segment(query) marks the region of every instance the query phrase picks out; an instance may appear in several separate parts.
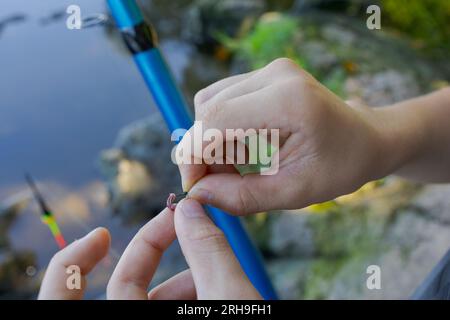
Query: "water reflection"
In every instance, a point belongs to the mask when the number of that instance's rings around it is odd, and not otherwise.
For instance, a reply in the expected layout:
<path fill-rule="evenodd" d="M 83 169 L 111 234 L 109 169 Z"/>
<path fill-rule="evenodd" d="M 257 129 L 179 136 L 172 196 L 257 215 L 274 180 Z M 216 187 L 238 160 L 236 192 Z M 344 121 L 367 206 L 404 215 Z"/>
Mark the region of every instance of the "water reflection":
<path fill-rule="evenodd" d="M 49 14 L 39 19 L 39 21 L 43 26 L 53 23 L 59 23 L 63 21 L 67 18 L 66 9 L 64 8 L 62 8 Z"/>
<path fill-rule="evenodd" d="M 26 15 L 18 13 L 5 17 L 7 18 L 0 19 L 0 35 L 5 28 L 11 25 L 13 25 L 22 22 L 24 22 L 26 19 Z"/>

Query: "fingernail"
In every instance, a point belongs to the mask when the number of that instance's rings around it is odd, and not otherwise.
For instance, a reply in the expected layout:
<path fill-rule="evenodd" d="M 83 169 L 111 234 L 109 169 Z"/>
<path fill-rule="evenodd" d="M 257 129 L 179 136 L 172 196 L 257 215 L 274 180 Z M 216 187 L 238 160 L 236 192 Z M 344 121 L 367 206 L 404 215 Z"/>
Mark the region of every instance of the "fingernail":
<path fill-rule="evenodd" d="M 181 177 L 181 181 L 182 187 L 183 192 L 188 192 L 193 186 L 195 182 L 195 181 L 189 178 L 185 177 Z"/>
<path fill-rule="evenodd" d="M 203 203 L 209 203 L 212 201 L 213 197 L 213 193 L 208 190 L 201 188 L 196 188 L 195 186 L 189 191 L 188 196 L 189 197 L 195 199 Z"/>
<path fill-rule="evenodd" d="M 190 186 L 185 179 L 182 178 L 182 188 L 183 192 L 188 192 L 190 187 Z"/>
<path fill-rule="evenodd" d="M 194 218 L 199 217 L 204 215 L 204 211 L 202 207 L 197 201 L 188 199 L 184 199 L 178 204 L 176 208 L 180 210 L 184 215 L 185 216 L 189 218 Z"/>

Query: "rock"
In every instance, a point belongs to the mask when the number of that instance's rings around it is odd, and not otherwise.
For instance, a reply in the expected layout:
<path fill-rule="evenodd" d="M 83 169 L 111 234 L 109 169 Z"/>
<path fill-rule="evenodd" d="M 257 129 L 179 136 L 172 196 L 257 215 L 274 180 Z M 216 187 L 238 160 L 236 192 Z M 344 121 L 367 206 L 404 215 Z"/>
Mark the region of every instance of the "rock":
<path fill-rule="evenodd" d="M 298 259 L 279 259 L 277 260 L 272 260 L 267 263 L 267 268 L 276 291 L 281 299 L 298 299 L 302 297 L 303 291 L 308 274 L 309 268 L 309 261 Z"/>
<path fill-rule="evenodd" d="M 366 74 L 348 78 L 345 83 L 346 92 L 350 99 L 358 98 L 362 98 L 368 106 L 385 106 L 420 95 L 421 91 L 418 86 L 417 82 L 411 74 L 401 72 L 394 70 L 389 70 L 371 74 Z"/>
<path fill-rule="evenodd" d="M 308 257 L 314 255 L 315 249 L 313 230 L 309 224 L 309 218 L 308 213 L 300 211 L 286 211 L 276 215 L 271 225 L 270 234 L 270 238 L 268 241 L 270 251 L 277 256 L 286 257 L 290 257 L 294 256 L 300 259 L 304 257 Z"/>
<path fill-rule="evenodd" d="M 4 200 L 0 204 L 0 218 L 11 216 L 14 216 L 22 211 L 29 203 L 32 198 L 32 193 L 28 190 L 23 190 Z"/>
<path fill-rule="evenodd" d="M 263 13 L 266 7 L 265 1 L 253 0 L 232 0 L 216 1 L 212 2 L 207 0 L 197 0 L 192 2 L 183 20 L 184 21 L 183 36 L 190 41 L 200 46 L 206 47 L 216 44 L 216 33 L 220 32 L 230 36 L 236 36 L 244 20 L 254 19 Z"/>
<path fill-rule="evenodd" d="M 328 212 L 310 213 L 313 208 L 307 208 L 297 212 L 281 211 L 269 219 L 270 237 L 267 241 L 271 253 L 269 267 L 277 288 L 283 298 L 300 299 L 407 299 L 425 279 L 431 270 L 450 248 L 450 226 L 447 222 L 448 186 L 434 185 L 419 188 L 415 185 L 391 176 L 386 182 L 338 201 L 335 206 L 329 206 Z M 368 276 L 366 268 L 372 264 L 381 267 L 381 290 L 369 290 L 366 285 Z"/>
<path fill-rule="evenodd" d="M 450 248 L 450 227 L 428 219 L 422 215 L 416 213 L 404 212 L 394 224 L 389 232 L 393 236 L 389 241 L 392 247 L 380 258 L 380 265 L 382 273 L 384 287 L 380 290 L 370 290 L 365 289 L 364 296 L 373 299 L 379 298 L 388 299 L 404 299 L 410 297 L 417 288 L 425 279 L 432 269 Z"/>
<path fill-rule="evenodd" d="M 146 119 L 140 120 L 125 127 L 119 133 L 114 148 L 102 152 L 100 159 L 100 167 L 107 180 L 110 204 L 115 212 L 130 222 L 137 219 L 146 219 L 155 215 L 164 207 L 167 196 L 170 192 L 178 192 L 180 188 L 180 179 L 177 166 L 171 162 L 171 153 L 173 146 L 168 132 L 160 115 L 156 114 Z"/>
<path fill-rule="evenodd" d="M 28 205 L 32 197 L 31 193 L 27 190 L 23 190 L 11 196 L 4 200 L 0 204 L 0 249 L 3 249 L 9 247 L 9 239 L 8 235 L 9 229 L 14 222 L 16 218 Z"/>
<path fill-rule="evenodd" d="M 0 257 L 0 300 L 3 296 L 9 299 L 34 299 L 38 291 L 39 283 L 28 278 L 32 275 L 27 275 L 27 268 L 36 265 L 36 258 L 33 252 L 21 251 L 19 252 L 9 253 L 3 253 Z"/>
<path fill-rule="evenodd" d="M 185 77 L 184 76 L 185 70 L 190 66 L 193 61 L 197 61 L 199 57 L 195 57 L 196 51 L 194 46 L 185 41 L 180 41 L 176 39 L 165 39 L 160 42 L 160 48 L 168 64 L 177 83 L 182 83 Z"/>
<path fill-rule="evenodd" d="M 340 62 L 337 57 L 332 51 L 328 50 L 327 46 L 323 42 L 319 41 L 308 41 L 303 45 L 301 50 L 305 55 L 309 57 L 308 62 L 309 66 L 314 69 L 319 70 L 328 70 Z"/>
<path fill-rule="evenodd" d="M 436 184 L 425 186 L 423 190 L 412 203 L 412 205 L 416 206 L 423 211 L 423 214 L 437 220 L 439 222 L 445 224 L 450 224 L 450 184 Z"/>
<path fill-rule="evenodd" d="M 307 260 L 309 267 L 302 298 L 343 299 L 407 299 L 425 279 L 431 270 L 450 248 L 450 226 L 440 223 L 414 210 L 398 211 L 395 217 L 379 234 L 377 241 L 371 240 L 372 245 L 368 246 L 363 243 L 368 240 L 361 239 L 357 240 L 362 244 L 355 243 L 352 253 L 335 256 L 331 250 L 325 254 L 317 255 L 311 259 Z M 366 272 L 369 265 L 378 265 L 381 270 L 381 290 L 369 290 L 365 284 L 368 276 Z M 373 226 L 373 218 L 362 213 L 369 229 Z M 348 233 L 342 232 L 340 234 L 334 233 L 334 239 L 340 241 L 336 237 L 347 237 Z M 354 228 L 360 228 L 358 220 L 354 220 Z M 329 241 L 333 241 L 333 236 L 329 236 Z"/>
<path fill-rule="evenodd" d="M 345 19 L 334 14 L 319 12 L 312 12 L 307 14 L 291 15 L 278 15 L 280 20 L 289 19 L 298 25 L 294 30 L 280 28 L 276 36 L 287 39 L 283 42 L 276 42 L 278 38 L 271 37 L 268 33 L 258 32 L 259 28 L 251 28 L 228 44 L 228 48 L 234 53 L 231 68 L 234 73 L 245 72 L 249 69 L 262 66 L 281 56 L 289 56 L 304 66 L 306 70 L 331 90 L 344 98 L 353 99 L 359 98 L 371 106 L 380 106 L 396 102 L 423 94 L 432 90 L 432 83 L 446 78 L 445 72 L 432 61 L 425 59 L 412 48 L 408 42 L 386 32 L 374 32 L 367 29 L 364 23 L 357 19 Z M 254 25 L 258 26 L 263 23 L 267 14 L 261 16 Z M 272 46 L 258 46 L 254 43 L 277 43 Z"/>
<path fill-rule="evenodd" d="M 326 41 L 338 43 L 343 46 L 352 46 L 356 42 L 357 38 L 356 34 L 348 29 L 346 27 L 334 24 L 327 24 L 322 29 L 322 35 Z"/>

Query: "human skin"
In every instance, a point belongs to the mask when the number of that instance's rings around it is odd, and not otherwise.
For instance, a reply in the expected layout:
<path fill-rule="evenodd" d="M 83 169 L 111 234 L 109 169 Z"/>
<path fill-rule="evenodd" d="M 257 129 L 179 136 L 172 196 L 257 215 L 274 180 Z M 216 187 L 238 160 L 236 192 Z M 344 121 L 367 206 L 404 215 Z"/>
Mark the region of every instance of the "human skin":
<path fill-rule="evenodd" d="M 450 89 L 446 88 L 431 94 L 381 108 L 371 108 L 346 103 L 323 86 L 304 70 L 288 59 L 281 58 L 258 70 L 224 79 L 198 92 L 195 98 L 195 126 L 201 122 L 203 131 L 212 128 L 219 129 L 225 138 L 225 129 L 280 129 L 279 170 L 275 175 L 250 174 L 242 176 L 230 165 L 179 164 L 184 191 L 189 191 L 189 196 L 205 204 L 210 204 L 237 215 L 242 215 L 274 209 L 294 209 L 333 199 L 338 196 L 353 192 L 367 182 L 393 173 L 424 182 L 450 182 Z M 185 135 L 179 146 L 184 147 L 190 143 L 193 135 Z M 190 157 L 193 164 L 195 156 L 192 152 Z"/>
<path fill-rule="evenodd" d="M 199 203 L 191 199 L 185 199 L 178 204 L 174 211 L 166 209 L 141 228 L 125 250 L 108 283 L 107 299 L 135 300 L 208 299 L 261 299 L 260 295 L 252 285 L 241 268 L 223 234 L 208 217 Z M 110 246 L 110 234 L 105 228 L 97 228 L 83 238 L 72 243 L 53 257 L 46 271 L 41 287 L 38 299 L 76 300 L 82 298 L 87 287 L 85 277 L 107 254 Z M 176 238 L 178 239 L 189 268 L 148 291 L 149 286 L 163 253 Z M 73 264 L 80 267 L 82 278 L 80 289 L 68 289 L 66 283 L 68 276 L 65 269 Z"/>

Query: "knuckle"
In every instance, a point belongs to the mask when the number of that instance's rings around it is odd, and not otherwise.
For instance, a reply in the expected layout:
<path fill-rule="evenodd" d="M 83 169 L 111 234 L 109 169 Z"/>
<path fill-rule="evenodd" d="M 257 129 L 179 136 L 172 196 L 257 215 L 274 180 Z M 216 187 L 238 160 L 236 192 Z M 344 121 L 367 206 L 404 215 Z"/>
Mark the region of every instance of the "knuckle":
<path fill-rule="evenodd" d="M 305 102 L 310 100 L 310 96 L 312 95 L 314 91 L 312 87 L 312 83 L 308 77 L 302 74 L 299 74 L 295 76 L 288 79 L 282 84 L 283 88 L 279 91 L 283 91 L 285 96 L 289 97 L 289 103 L 286 105 L 290 106 L 285 110 L 289 113 L 290 111 L 289 117 L 293 116 L 294 117 L 298 116 L 298 109 L 299 105 L 306 105 Z M 304 102 L 299 104 L 299 103 L 300 100 Z M 293 91 L 297 94 L 292 94 Z M 316 103 L 311 103 L 314 105 Z"/>
<path fill-rule="evenodd" d="M 223 232 L 215 226 L 211 225 L 203 225 L 196 228 L 187 236 L 191 242 L 195 243 L 194 248 L 199 251 L 206 252 L 219 252 L 223 251 L 227 248 L 228 244 Z"/>
<path fill-rule="evenodd" d="M 205 104 L 203 103 L 196 103 L 195 101 L 194 106 L 195 116 L 197 120 L 201 115 L 202 115 L 205 108 Z"/>
<path fill-rule="evenodd" d="M 282 70 L 297 69 L 298 67 L 298 65 L 291 59 L 284 57 L 280 58 L 278 58 L 271 62 L 268 66 L 269 67 L 273 67 L 273 68 Z"/>
<path fill-rule="evenodd" d="M 243 215 L 257 212 L 259 207 L 260 207 L 259 204 L 258 200 L 255 196 L 251 190 L 246 184 L 242 184 L 239 189 L 239 199 L 238 204 L 239 204 L 234 213 L 238 215 Z"/>
<path fill-rule="evenodd" d="M 214 122 L 214 120 L 218 117 L 221 110 L 223 110 L 222 103 L 214 102 L 216 103 L 209 104 L 208 106 L 204 106 L 198 116 L 197 120 L 200 120 L 206 123 Z"/>
<path fill-rule="evenodd" d="M 299 91 L 303 92 L 308 85 L 308 83 L 307 79 L 303 74 L 299 74 L 287 80 L 287 84 L 290 90 L 296 90 L 293 92 L 297 92 Z"/>
<path fill-rule="evenodd" d="M 113 295 L 115 296 L 120 295 L 121 290 L 122 290 L 128 287 L 131 288 L 140 288 L 144 286 L 145 286 L 145 281 L 141 280 L 143 279 L 138 279 L 132 275 L 131 275 L 127 273 L 120 273 L 111 278 L 107 286 L 107 295 L 111 296 Z"/>
<path fill-rule="evenodd" d="M 148 235 L 148 233 L 143 232 L 141 233 L 142 235 L 141 240 L 145 245 L 147 247 L 159 253 L 163 253 L 165 249 L 165 247 L 152 235 Z"/>
<path fill-rule="evenodd" d="M 207 100 L 208 92 L 207 88 L 206 88 L 197 92 L 194 97 L 194 104 L 196 107 L 202 104 Z"/>
<path fill-rule="evenodd" d="M 223 232 L 212 224 L 203 224 L 199 225 L 195 228 L 192 229 L 188 235 L 189 239 L 195 241 L 202 241 L 210 239 L 214 239 L 222 237 L 224 237 Z"/>

